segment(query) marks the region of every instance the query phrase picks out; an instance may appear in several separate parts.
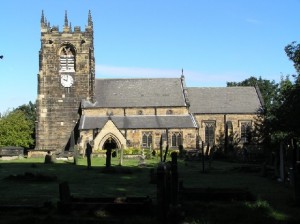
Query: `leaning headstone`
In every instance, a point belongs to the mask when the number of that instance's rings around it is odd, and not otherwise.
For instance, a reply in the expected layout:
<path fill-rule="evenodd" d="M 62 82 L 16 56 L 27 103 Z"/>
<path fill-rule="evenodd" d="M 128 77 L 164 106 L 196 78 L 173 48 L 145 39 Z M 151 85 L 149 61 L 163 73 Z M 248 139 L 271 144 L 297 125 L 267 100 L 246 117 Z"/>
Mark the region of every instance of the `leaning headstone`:
<path fill-rule="evenodd" d="M 44 164 L 52 164 L 54 162 L 53 159 L 53 158 L 50 151 L 48 151 L 45 157 Z"/>

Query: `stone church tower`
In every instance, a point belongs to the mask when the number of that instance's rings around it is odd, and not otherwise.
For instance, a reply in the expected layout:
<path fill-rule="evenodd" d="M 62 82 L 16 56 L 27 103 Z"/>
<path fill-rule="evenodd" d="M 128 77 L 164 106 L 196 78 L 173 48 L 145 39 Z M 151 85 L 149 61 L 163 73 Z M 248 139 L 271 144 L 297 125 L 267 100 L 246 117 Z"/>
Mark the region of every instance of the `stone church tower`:
<path fill-rule="evenodd" d="M 79 26 L 75 26 L 73 30 L 68 20 L 66 11 L 65 16 L 63 30 L 59 31 L 58 25 L 50 27 L 50 23 L 46 19 L 42 11 L 41 22 L 41 48 L 39 52 L 38 96 L 37 101 L 36 145 L 36 150 L 52 150 L 57 152 L 61 152 L 69 147 L 74 138 L 73 130 L 77 126 L 80 115 L 80 103 L 82 99 L 93 101 L 95 77 L 95 66 L 93 36 L 93 23 L 91 13 L 88 14 L 88 23 L 83 32 Z"/>

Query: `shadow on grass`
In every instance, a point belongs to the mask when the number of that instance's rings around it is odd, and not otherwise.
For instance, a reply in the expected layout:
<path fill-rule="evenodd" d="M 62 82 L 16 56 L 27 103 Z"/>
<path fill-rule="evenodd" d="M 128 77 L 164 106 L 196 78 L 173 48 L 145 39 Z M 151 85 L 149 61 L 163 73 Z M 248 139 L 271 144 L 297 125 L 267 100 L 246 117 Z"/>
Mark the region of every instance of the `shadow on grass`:
<path fill-rule="evenodd" d="M 76 197 L 114 197 L 147 196 L 154 198 L 156 195 L 156 186 L 149 184 L 150 178 L 150 169 L 156 167 L 157 160 L 147 161 L 146 165 L 142 167 L 138 167 L 138 161 L 128 161 L 124 162 L 124 166 L 118 166 L 118 161 L 114 160 L 110 171 L 105 169 L 105 159 L 96 159 L 92 160 L 92 169 L 88 170 L 85 159 L 80 159 L 77 166 L 70 162 L 60 162 L 53 164 L 42 164 L 43 161 L 27 160 L 0 164 L 0 192 L 2 192 L 0 199 L 0 204 L 31 205 L 44 205 L 44 202 L 55 205 L 59 199 L 58 183 L 66 181 L 69 183 L 71 194 Z M 296 208 L 291 207 L 288 203 L 292 202 L 292 194 L 290 188 L 260 176 L 258 172 L 252 172 L 254 169 L 245 168 L 241 165 L 222 162 L 213 162 L 211 168 L 206 173 L 202 173 L 202 168 L 201 163 L 179 161 L 179 178 L 184 181 L 184 185 L 188 187 L 221 188 L 247 188 L 261 200 L 254 202 L 212 202 L 184 201 L 183 204 L 189 223 L 292 223 L 295 218 L 299 221 L 299 215 Z M 3 179 L 11 175 L 17 175 L 24 174 L 26 171 L 34 174 L 53 175 L 57 176 L 57 180 L 50 182 L 26 181 L 8 181 Z M 87 214 L 85 218 L 89 218 L 92 214 Z M 286 215 L 278 211 L 284 211 Z M 29 215 L 28 220 L 32 219 Z M 70 221 L 65 220 L 67 224 Z M 48 220 L 44 220 L 46 224 Z M 146 219 L 144 223 L 148 223 Z"/>
<path fill-rule="evenodd" d="M 30 204 L 41 205 L 46 202 L 51 202 L 55 203 L 59 200 L 58 183 L 66 181 L 69 183 L 71 192 L 74 196 L 83 197 L 96 197 L 133 195 L 138 196 L 155 196 L 155 187 L 149 184 L 149 169 L 153 167 L 155 163 L 143 167 L 139 167 L 132 163 L 127 166 L 123 166 L 113 165 L 109 170 L 103 166 L 94 166 L 88 171 L 83 159 L 79 165 L 75 165 L 71 162 L 60 162 L 52 164 L 46 164 L 33 160 L 24 160 L 24 162 L 19 161 L 10 163 L 6 162 L 0 164 L 0 190 L 3 194 L 0 198 L 0 204 Z M 103 165 L 105 163 L 101 161 Z"/>

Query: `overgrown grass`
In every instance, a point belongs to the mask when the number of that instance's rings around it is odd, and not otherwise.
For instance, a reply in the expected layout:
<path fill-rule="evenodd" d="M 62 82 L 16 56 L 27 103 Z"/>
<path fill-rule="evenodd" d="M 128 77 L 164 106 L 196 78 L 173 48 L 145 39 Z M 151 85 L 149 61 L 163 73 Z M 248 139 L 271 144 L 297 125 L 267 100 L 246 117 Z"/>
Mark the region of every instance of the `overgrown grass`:
<path fill-rule="evenodd" d="M 46 202 L 51 202 L 55 204 L 59 199 L 58 183 L 65 181 L 69 182 L 71 192 L 75 197 L 134 196 L 149 196 L 155 199 L 156 195 L 156 185 L 149 184 L 150 178 L 150 169 L 156 167 L 159 160 L 156 156 L 150 160 L 146 160 L 144 166 L 139 166 L 140 162 L 138 159 L 124 159 L 123 166 L 119 166 L 119 158 L 112 158 L 112 162 L 113 172 L 105 172 L 105 158 L 92 158 L 92 170 L 87 169 L 85 158 L 79 158 L 76 166 L 72 161 L 59 161 L 54 164 L 43 164 L 43 159 L 23 159 L 11 161 L 0 161 L 0 190 L 1 194 L 0 201 L 1 204 L 34 205 L 42 205 Z M 217 188 L 239 188 L 248 189 L 259 199 L 255 202 L 239 202 L 235 201 L 227 202 L 222 202 L 184 201 L 182 204 L 186 214 L 187 220 L 191 223 L 264 223 L 285 222 L 293 220 L 300 220 L 299 207 L 294 207 L 293 188 L 288 184 L 283 184 L 269 178 L 261 177 L 259 172 L 247 172 L 247 167 L 252 168 L 248 170 L 256 170 L 256 165 L 252 165 L 214 161 L 209 168 L 207 162 L 205 165 L 205 172 L 202 172 L 202 164 L 198 161 L 187 162 L 179 160 L 178 168 L 179 170 L 179 179 L 182 180 L 185 187 Z M 7 180 L 6 178 L 11 175 L 24 174 L 25 172 L 36 174 L 40 173 L 51 176 L 57 176 L 57 181 L 48 182 Z"/>

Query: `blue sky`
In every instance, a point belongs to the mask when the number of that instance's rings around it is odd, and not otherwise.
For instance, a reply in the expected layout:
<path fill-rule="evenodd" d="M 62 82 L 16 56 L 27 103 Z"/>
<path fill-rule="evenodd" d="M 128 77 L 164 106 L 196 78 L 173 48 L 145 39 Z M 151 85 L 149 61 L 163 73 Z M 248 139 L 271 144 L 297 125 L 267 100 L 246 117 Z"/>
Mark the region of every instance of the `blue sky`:
<path fill-rule="evenodd" d="M 68 10 L 68 18 L 72 25 L 84 28 L 87 23 L 88 10 L 91 10 L 94 24 L 94 35 L 96 66 L 96 78 L 135 78 L 158 77 L 180 77 L 182 67 L 188 86 L 204 86 L 219 87 L 226 86 L 226 81 L 241 81 L 252 76 L 278 81 L 282 75 L 295 74 L 295 69 L 285 54 L 284 47 L 293 41 L 300 41 L 300 31 L 299 27 L 300 17 L 300 0 L 163 0 L 42 0 L 7 0 L 0 3 L 0 55 L 4 55 L 4 59 L 0 61 L 0 113 L 15 108 L 30 101 L 34 102 L 37 96 L 38 54 L 40 47 L 40 21 L 42 9 L 51 25 L 58 25 L 62 31 L 65 10 Z"/>

